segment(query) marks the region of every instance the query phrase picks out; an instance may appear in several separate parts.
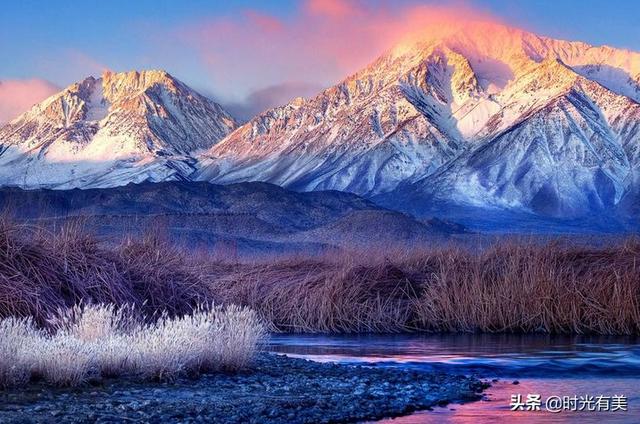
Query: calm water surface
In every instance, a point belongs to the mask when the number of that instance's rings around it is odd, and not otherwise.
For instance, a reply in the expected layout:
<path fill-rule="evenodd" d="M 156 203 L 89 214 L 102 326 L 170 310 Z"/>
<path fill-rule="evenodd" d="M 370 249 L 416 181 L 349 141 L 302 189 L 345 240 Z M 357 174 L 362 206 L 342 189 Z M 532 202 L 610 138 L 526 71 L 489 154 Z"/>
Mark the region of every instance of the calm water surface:
<path fill-rule="evenodd" d="M 271 338 L 270 350 L 288 355 L 322 361 L 332 361 L 350 363 L 375 363 L 379 366 L 408 367 L 473 375 L 489 380 L 498 379 L 486 392 L 483 400 L 462 405 L 453 405 L 387 421 L 394 424 L 415 423 L 539 423 L 640 423 L 640 340 L 636 338 L 557 337 L 538 335 L 438 335 L 364 336 L 276 335 Z M 548 412 L 510 411 L 510 399 L 512 394 L 521 394 L 524 399 L 529 394 L 540 394 L 543 400 L 549 396 L 624 395 L 628 398 L 628 412 Z"/>

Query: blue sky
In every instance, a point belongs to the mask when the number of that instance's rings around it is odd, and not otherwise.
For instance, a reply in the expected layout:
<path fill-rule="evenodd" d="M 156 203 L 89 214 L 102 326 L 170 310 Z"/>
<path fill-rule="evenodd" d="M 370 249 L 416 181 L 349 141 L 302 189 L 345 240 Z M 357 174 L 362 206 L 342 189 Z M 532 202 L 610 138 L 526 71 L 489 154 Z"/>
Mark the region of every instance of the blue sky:
<path fill-rule="evenodd" d="M 259 42 L 249 41 L 242 45 L 256 48 L 239 52 L 235 40 L 210 39 L 220 33 L 219 28 L 231 23 L 237 28 L 227 34 L 239 34 L 238 28 L 250 35 L 256 25 L 265 23 L 264 16 L 292 25 L 304 18 L 304 10 L 310 1 L 277 0 L 267 1 L 144 0 L 74 1 L 51 0 L 45 1 L 24 0 L 20 1 L 4 1 L 0 14 L 0 81 L 16 79 L 44 79 L 58 86 L 64 86 L 87 76 L 99 74 L 102 69 L 125 70 L 151 68 L 163 68 L 204 92 L 228 102 L 240 102 L 262 90 L 286 82 L 294 81 L 303 93 L 305 83 L 310 91 L 335 81 L 346 68 L 326 59 L 308 66 L 286 62 L 284 55 L 272 58 L 261 54 Z M 605 2 L 593 0 L 572 1 L 566 0 L 485 0 L 446 2 L 403 0 L 397 2 L 345 0 L 327 0 L 347 3 L 370 8 L 384 6 L 387 10 L 408 8 L 415 4 L 463 6 L 491 14 L 515 26 L 553 37 L 585 41 L 592 44 L 606 44 L 640 51 L 640 31 L 638 27 L 640 1 Z M 219 29 L 213 34 L 208 30 L 212 26 Z M 234 61 L 224 59 L 225 55 L 235 57 Z M 206 41 L 196 41 L 203 33 Z M 277 66 L 270 62 L 283 61 Z"/>

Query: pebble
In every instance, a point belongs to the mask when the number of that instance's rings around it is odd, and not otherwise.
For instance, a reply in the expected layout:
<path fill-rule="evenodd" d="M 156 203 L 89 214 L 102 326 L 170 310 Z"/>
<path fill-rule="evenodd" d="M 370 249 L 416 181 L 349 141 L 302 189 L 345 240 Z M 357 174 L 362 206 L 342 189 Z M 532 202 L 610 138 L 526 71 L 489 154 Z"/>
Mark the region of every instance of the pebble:
<path fill-rule="evenodd" d="M 125 422 L 173 422 L 284 423 L 324 423 L 340 421 L 365 421 L 397 416 L 438 406 L 480 399 L 479 392 L 486 388 L 487 384 L 475 378 L 437 373 L 407 371 L 390 367 L 325 364 L 266 353 L 259 355 L 252 369 L 233 374 L 224 373 L 204 375 L 197 379 L 178 379 L 170 383 L 139 382 L 132 379 L 113 379 L 74 389 L 66 389 L 47 387 L 40 383 L 18 390 L 0 391 L 0 423 L 49 423 L 54 416 L 56 424 L 94 422 L 102 423 Z"/>

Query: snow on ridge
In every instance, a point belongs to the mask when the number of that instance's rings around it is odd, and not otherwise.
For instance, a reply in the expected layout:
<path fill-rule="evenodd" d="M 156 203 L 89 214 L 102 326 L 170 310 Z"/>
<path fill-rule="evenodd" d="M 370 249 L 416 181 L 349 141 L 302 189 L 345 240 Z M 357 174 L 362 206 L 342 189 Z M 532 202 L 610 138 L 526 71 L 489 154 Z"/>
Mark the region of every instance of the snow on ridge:
<path fill-rule="evenodd" d="M 617 203 L 629 186 L 623 181 L 640 166 L 639 153 L 638 81 L 631 76 L 640 75 L 640 54 L 605 46 L 595 47 L 584 43 L 550 39 L 513 28 L 493 26 L 489 32 L 481 26 L 450 34 L 445 39 L 415 40 L 391 50 L 363 69 L 312 98 L 264 112 L 230 134 L 202 157 L 193 178 L 221 183 L 254 180 L 268 181 L 301 190 L 335 189 L 351 191 L 361 195 L 394 197 L 396 190 L 413 193 L 416 202 L 439 195 L 470 204 L 536 210 L 546 197 L 557 206 L 550 213 L 570 213 L 592 207 L 601 208 Z M 475 170 L 465 157 L 491 148 L 503 134 L 520 134 L 509 139 L 511 148 L 483 159 L 484 171 Z M 571 180 L 557 190 L 553 186 L 555 168 L 568 170 L 563 177 Z M 598 152 L 592 153 L 593 137 L 600 137 Z M 536 155 L 516 155 L 527 145 Z"/>
<path fill-rule="evenodd" d="M 235 128 L 237 123 L 221 106 L 200 95 L 164 71 L 135 71 L 119 73 L 106 72 L 99 78 L 89 77 L 64 89 L 0 129 L 0 138 L 3 148 L 0 154 L 0 184 L 31 188 L 42 187 L 61 188 L 121 185 L 148 180 L 157 181 L 187 177 L 193 170 L 194 159 L 189 155 L 212 146 Z"/>
<path fill-rule="evenodd" d="M 338 189 L 376 198 L 409 199 L 418 206 L 432 199 L 489 207 L 520 209 L 554 215 L 569 215 L 616 205 L 638 182 L 640 163 L 640 53 L 548 38 L 511 28 L 492 25 L 490 32 L 481 25 L 437 39 L 415 40 L 389 51 L 361 70 L 314 96 L 263 112 L 240 127 L 219 105 L 203 97 L 164 71 L 109 73 L 72 85 L 1 129 L 0 184 L 57 188 L 110 186 L 149 180 L 194 179 L 222 183 L 260 180 L 300 190 Z"/>

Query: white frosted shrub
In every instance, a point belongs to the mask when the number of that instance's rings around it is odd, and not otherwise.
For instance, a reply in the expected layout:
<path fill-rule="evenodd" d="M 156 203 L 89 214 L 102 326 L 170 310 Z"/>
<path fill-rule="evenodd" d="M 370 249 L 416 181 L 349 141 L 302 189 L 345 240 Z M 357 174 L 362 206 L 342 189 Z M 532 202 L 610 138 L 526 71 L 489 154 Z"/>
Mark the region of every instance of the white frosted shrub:
<path fill-rule="evenodd" d="M 247 366 L 255 355 L 259 346 L 265 338 L 265 332 L 255 313 L 249 309 L 232 306 L 226 307 L 200 307 L 193 314 L 173 319 L 164 317 L 153 324 L 142 328 L 135 334 L 137 348 L 142 358 L 141 367 L 142 374 L 149 378 L 171 378 L 184 372 L 195 373 L 204 371 L 235 370 Z"/>
<path fill-rule="evenodd" d="M 31 373 L 30 351 L 33 347 L 34 341 L 42 337 L 34 327 L 31 319 L 19 319 L 10 317 L 0 321 L 0 387 L 9 387 L 24 384 L 29 381 Z"/>
<path fill-rule="evenodd" d="M 25 384 L 32 377 L 41 378 L 49 383 L 62 386 L 77 385 L 95 376 L 112 377 L 127 375 L 148 379 L 168 380 L 184 374 L 196 374 L 204 371 L 235 370 L 246 366 L 251 362 L 266 334 L 255 313 L 247 308 L 210 306 L 198 308 L 193 314 L 172 318 L 165 314 L 152 323 L 142 324 L 131 307 L 118 308 L 108 305 L 91 305 L 62 311 L 50 322 L 56 330 L 52 335 L 36 330 L 30 320 L 8 318 L 0 321 L 0 388 Z"/>
<path fill-rule="evenodd" d="M 140 353 L 135 347 L 133 338 L 129 335 L 120 334 L 116 334 L 99 341 L 100 347 L 96 353 L 95 361 L 98 369 L 98 373 L 103 377 L 115 377 L 123 375 L 133 375 L 139 372 L 141 362 Z"/>
<path fill-rule="evenodd" d="M 96 356 L 95 346 L 65 334 L 39 338 L 31 354 L 32 358 L 32 373 L 49 383 L 58 386 L 73 386 L 81 384 L 89 377 L 92 366 Z"/>
<path fill-rule="evenodd" d="M 173 319 L 163 318 L 154 323 L 139 329 L 134 333 L 135 346 L 141 357 L 140 366 L 140 372 L 146 378 L 170 379 L 189 370 L 189 366 L 197 356 L 192 347 L 193 341 L 192 335 L 195 331 L 187 325 L 187 318 L 183 317 Z"/>
<path fill-rule="evenodd" d="M 76 306 L 65 311 L 60 311 L 57 317 L 51 320 L 51 325 L 58 329 L 58 333 L 63 332 L 77 339 L 87 342 L 93 342 L 99 340 L 104 340 L 118 333 L 127 326 L 130 321 L 133 320 L 130 308 L 126 307 L 117 308 L 113 305 L 92 305 L 86 307 Z"/>
<path fill-rule="evenodd" d="M 233 305 L 226 308 L 223 313 L 218 313 L 213 317 L 209 317 L 208 321 L 213 323 L 213 330 L 208 333 L 210 340 L 205 344 L 206 350 L 203 364 L 207 370 L 221 368 L 233 370 L 246 366 L 252 359 L 263 342 L 266 334 L 264 328 L 259 321 L 255 312 L 249 309 Z"/>
<path fill-rule="evenodd" d="M 104 377 L 114 377 L 125 374 L 135 373 L 139 367 L 139 360 L 132 335 L 131 330 L 140 326 L 134 310 L 127 306 L 117 308 L 113 305 L 93 305 L 85 307 L 78 306 L 61 312 L 50 322 L 57 330 L 56 336 L 61 337 L 65 336 L 73 339 L 82 341 L 92 353 L 92 363 L 93 371 Z"/>

